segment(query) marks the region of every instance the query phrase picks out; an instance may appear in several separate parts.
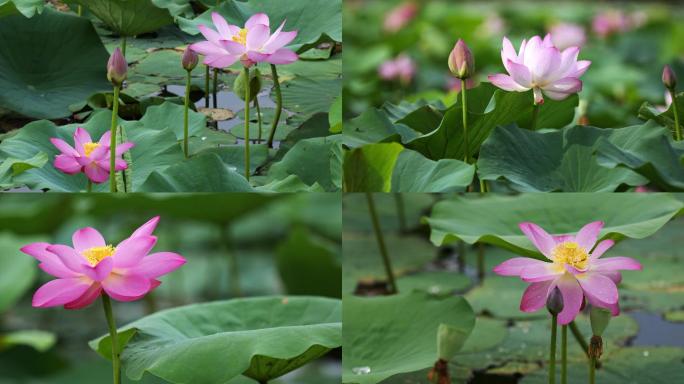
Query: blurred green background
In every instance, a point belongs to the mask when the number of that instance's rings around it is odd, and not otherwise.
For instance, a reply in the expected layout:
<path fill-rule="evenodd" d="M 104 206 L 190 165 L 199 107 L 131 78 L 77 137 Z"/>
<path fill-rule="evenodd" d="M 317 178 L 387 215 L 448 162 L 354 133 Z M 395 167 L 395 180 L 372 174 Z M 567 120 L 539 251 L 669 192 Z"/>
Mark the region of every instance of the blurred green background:
<path fill-rule="evenodd" d="M 119 327 L 158 310 L 187 304 L 239 297 L 282 294 L 327 296 L 339 298 L 341 294 L 341 239 L 342 221 L 339 194 L 262 195 L 242 194 L 147 195 L 111 196 L 100 194 L 85 195 L 71 194 L 42 195 L 32 194 L 7 194 L 0 197 L 0 384 L 29 383 L 101 383 L 111 381 L 111 365 L 86 346 L 88 341 L 105 333 L 106 325 L 99 302 L 83 310 L 66 310 L 62 308 L 36 309 L 31 307 L 31 297 L 38 286 L 52 278 L 38 268 L 38 261 L 18 251 L 20 247 L 34 241 L 69 244 L 74 230 L 88 225 L 97 228 L 109 242 L 117 243 L 150 218 L 159 214 L 162 218 L 154 234 L 159 238 L 155 249 L 180 253 L 188 260 L 186 265 L 161 279 L 163 284 L 143 300 L 130 303 L 113 303 Z M 335 349 L 326 356 L 274 382 L 279 383 L 338 383 L 340 375 L 340 352 Z M 148 375 L 142 383 L 164 383 Z M 250 379 L 240 378 L 230 383 L 253 383 Z"/>

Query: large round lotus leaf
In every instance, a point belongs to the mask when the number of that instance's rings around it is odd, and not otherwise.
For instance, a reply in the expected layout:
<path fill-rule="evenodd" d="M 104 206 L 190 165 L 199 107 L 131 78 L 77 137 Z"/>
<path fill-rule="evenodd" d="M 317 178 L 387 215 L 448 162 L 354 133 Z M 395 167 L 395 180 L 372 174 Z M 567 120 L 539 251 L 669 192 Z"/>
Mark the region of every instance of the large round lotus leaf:
<path fill-rule="evenodd" d="M 447 324 L 459 330 L 467 337 L 475 325 L 475 317 L 470 306 L 463 298 L 455 296 L 445 297 L 432 296 L 422 292 L 371 298 L 344 296 L 343 317 L 344 324 L 343 335 L 343 383 L 368 384 L 377 383 L 396 374 L 416 371 L 432 366 L 438 358 L 437 337 L 437 330 L 440 324 Z"/>
<path fill-rule="evenodd" d="M 663 347 L 627 347 L 615 351 L 602 358 L 603 368 L 596 371 L 596 382 L 604 384 L 623 384 L 627 383 L 644 384 L 679 383 L 684 381 L 684 352 L 683 348 Z M 573 362 L 568 365 L 568 383 L 581 383 L 588 382 L 588 370 L 586 362 Z M 521 384 L 543 384 L 548 382 L 548 372 L 541 370 L 522 379 Z M 557 369 L 556 382 L 560 382 L 560 374 Z"/>
<path fill-rule="evenodd" d="M 307 48 L 315 46 L 317 42 L 327 38 L 337 42 L 342 41 L 342 7 L 341 0 L 294 0 L 284 1 L 262 0 L 249 0 L 244 2 L 230 1 L 223 1 L 218 8 L 207 11 L 193 20 L 179 18 L 178 22 L 181 29 L 187 33 L 195 35 L 199 33 L 197 26 L 201 24 L 212 25 L 211 18 L 211 13 L 217 11 L 227 19 L 229 23 L 242 26 L 248 18 L 254 14 L 261 12 L 269 14 L 272 30 L 287 19 L 285 30 L 298 30 L 298 36 L 290 45 L 295 48 Z"/>
<path fill-rule="evenodd" d="M 173 18 L 168 7 L 179 5 L 170 0 L 69 0 L 66 2 L 76 3 L 83 6 L 105 24 L 110 29 L 119 34 L 127 36 L 134 36 L 145 33 L 152 32 L 166 25 L 173 23 Z M 174 8 L 175 13 L 184 10 L 178 8 Z"/>
<path fill-rule="evenodd" d="M 29 159 L 41 152 L 48 154 L 49 162 L 41 167 L 27 170 L 13 179 L 17 185 L 26 185 L 35 189 L 49 189 L 55 191 L 81 191 L 86 189 L 87 180 L 84 174 L 68 175 L 56 169 L 53 165 L 53 160 L 59 152 L 48 139 L 55 137 L 62 139 L 73 145 L 73 134 L 77 127 L 81 126 L 89 132 L 96 141 L 109 129 L 111 122 L 111 111 L 102 110 L 94 113 L 86 124 L 73 124 L 59 127 L 48 121 L 39 121 L 31 123 L 22 128 L 15 136 L 0 143 L 0 158 L 6 156 L 21 159 Z M 132 191 L 138 190 L 152 172 L 162 170 L 183 160 L 182 150 L 173 131 L 161 121 L 155 121 L 150 126 L 137 121 L 129 122 L 120 120 L 120 124 L 125 128 L 129 140 L 137 145 L 131 150 L 132 163 L 130 168 L 132 175 Z M 94 191 L 108 191 L 110 186 L 106 183 L 94 186 Z M 168 115 L 168 119 L 173 119 L 175 115 Z"/>
<path fill-rule="evenodd" d="M 106 80 L 106 65 L 109 56 L 90 22 L 76 16 L 47 9 L 41 14 L 29 19 L 19 14 L 3 17 L 0 23 L 0 83 L 0 107 L 8 109 L 29 117 L 52 119 L 67 117 L 71 114 L 68 107 L 72 104 L 84 101 L 92 94 L 112 88 Z"/>
<path fill-rule="evenodd" d="M 436 195 L 412 193 L 404 194 L 391 194 L 377 193 L 373 195 L 379 221 L 384 232 L 396 232 L 401 230 L 401 222 L 399 217 L 400 207 L 403 207 L 405 222 L 405 230 L 414 230 L 420 226 L 420 218 L 429 213 L 430 207 L 434 204 Z M 367 200 L 365 194 L 345 194 L 343 200 L 344 230 L 372 234 L 373 229 L 368 210 Z"/>
<path fill-rule="evenodd" d="M 43 11 L 45 4 L 45 0 L 0 0 L 0 17 L 17 12 L 19 12 L 23 15 L 28 18 L 33 17 L 36 13 L 40 13 Z"/>
<path fill-rule="evenodd" d="M 3 272 L 0 275 L 0 291 L 3 293 L 0 296 L 0 315 L 14 305 L 26 292 L 31 286 L 36 277 L 37 267 L 33 259 L 19 252 L 19 248 L 37 239 L 20 238 L 6 233 L 0 233 L 0 268 Z"/>
<path fill-rule="evenodd" d="M 640 239 L 652 235 L 666 223 L 684 207 L 684 203 L 669 194 L 584 194 L 564 193 L 562 194 L 526 194 L 515 196 L 458 197 L 436 204 L 430 217 L 426 219 L 432 229 L 431 239 L 434 244 L 439 245 L 453 242 L 460 239 L 470 244 L 477 242 L 489 243 L 506 248 L 518 254 L 536 257 L 543 257 L 519 229 L 518 224 L 524 222 L 534 222 L 553 235 L 576 233 L 581 227 L 590 222 L 600 220 L 606 222 L 600 237 L 610 237 L 618 240 L 627 237 Z"/>
<path fill-rule="evenodd" d="M 126 343 L 121 354 L 126 374 L 132 380 L 138 380 L 147 372 L 173 383 L 213 384 L 222 383 L 242 374 L 260 381 L 266 382 L 300 367 L 342 344 L 341 300 L 310 297 L 261 297 L 190 305 L 159 312 L 136 321 L 120 329 L 121 339 Z M 111 347 L 109 335 L 90 342 L 90 346 L 106 358 L 111 358 Z"/>

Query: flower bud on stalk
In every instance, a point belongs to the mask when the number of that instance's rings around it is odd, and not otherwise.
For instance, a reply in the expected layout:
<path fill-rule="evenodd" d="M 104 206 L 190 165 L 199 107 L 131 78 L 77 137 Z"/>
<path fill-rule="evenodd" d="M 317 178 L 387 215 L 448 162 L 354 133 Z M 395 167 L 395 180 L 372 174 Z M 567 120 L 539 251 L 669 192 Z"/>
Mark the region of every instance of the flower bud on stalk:
<path fill-rule="evenodd" d="M 199 59 L 198 55 L 192 50 L 188 47 L 189 48 L 186 48 L 182 57 L 182 65 L 185 70 L 189 72 L 191 71 L 198 65 Z"/>
<path fill-rule="evenodd" d="M 121 87 L 123 83 L 127 78 L 128 65 L 125 58 L 122 53 L 119 47 L 117 47 L 111 56 L 108 62 L 107 67 L 107 78 L 114 86 Z"/>
<path fill-rule="evenodd" d="M 249 83 L 250 87 L 250 102 L 254 101 L 254 100 L 258 95 L 261 91 L 263 86 L 260 71 L 256 69 L 250 73 L 250 79 Z M 243 101 L 245 97 L 246 77 L 243 71 L 235 80 L 233 86 L 233 92 L 239 97 L 240 97 Z"/>
<path fill-rule="evenodd" d="M 676 87 L 677 82 L 677 78 L 676 75 L 672 69 L 669 65 L 665 65 L 662 75 L 662 81 L 666 88 L 671 91 L 674 91 Z"/>
<path fill-rule="evenodd" d="M 554 316 L 559 314 L 563 309 L 564 305 L 563 298 L 561 292 L 556 286 L 547 299 L 546 306 L 549 312 Z"/>
<path fill-rule="evenodd" d="M 461 39 L 459 39 L 449 56 L 448 63 L 450 70 L 454 76 L 460 79 L 466 79 L 473 76 L 475 68 L 473 55 L 466 43 Z"/>

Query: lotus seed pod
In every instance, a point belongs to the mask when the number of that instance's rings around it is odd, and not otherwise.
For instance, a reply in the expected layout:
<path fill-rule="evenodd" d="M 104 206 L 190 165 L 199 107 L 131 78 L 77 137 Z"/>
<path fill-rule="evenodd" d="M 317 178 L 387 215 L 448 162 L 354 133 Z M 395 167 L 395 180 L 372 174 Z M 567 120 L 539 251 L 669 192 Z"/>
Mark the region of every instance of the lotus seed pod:
<path fill-rule="evenodd" d="M 677 82 L 677 78 L 676 75 L 672 69 L 669 65 L 665 65 L 662 75 L 662 81 L 666 88 L 670 90 L 674 90 L 676 86 Z"/>
<path fill-rule="evenodd" d="M 459 79 L 466 79 L 472 76 L 474 73 L 475 68 L 473 55 L 466 43 L 461 39 L 459 39 L 449 56 L 448 64 L 451 72 Z"/>
<path fill-rule="evenodd" d="M 262 81 L 260 71 L 256 69 L 250 73 L 250 102 L 254 101 L 258 94 L 262 88 Z M 246 84 L 244 71 L 238 76 L 235 80 L 233 87 L 234 93 L 244 100 L 245 96 L 245 88 Z"/>
<path fill-rule="evenodd" d="M 450 361 L 462 347 L 468 336 L 468 334 L 455 327 L 450 326 L 446 324 L 440 324 L 438 328 L 438 349 L 439 359 Z"/>
<path fill-rule="evenodd" d="M 107 67 L 107 77 L 110 82 L 114 85 L 120 87 L 127 78 L 127 74 L 128 66 L 126 60 L 121 51 L 120 48 L 117 47 L 111 56 L 108 62 Z"/>
<path fill-rule="evenodd" d="M 610 311 L 606 309 L 598 307 L 592 306 L 590 313 L 590 320 L 593 334 L 597 336 L 601 336 L 607 327 L 610 321 L 612 316 Z"/>
<path fill-rule="evenodd" d="M 189 47 L 187 48 L 186 48 L 182 57 L 182 64 L 183 68 L 187 71 L 191 71 L 198 65 L 199 59 L 198 55 L 191 49 Z"/>
<path fill-rule="evenodd" d="M 553 315 L 557 315 L 563 310 L 564 304 L 562 295 L 560 289 L 556 286 L 551 293 L 547 298 L 546 305 L 549 312 Z"/>

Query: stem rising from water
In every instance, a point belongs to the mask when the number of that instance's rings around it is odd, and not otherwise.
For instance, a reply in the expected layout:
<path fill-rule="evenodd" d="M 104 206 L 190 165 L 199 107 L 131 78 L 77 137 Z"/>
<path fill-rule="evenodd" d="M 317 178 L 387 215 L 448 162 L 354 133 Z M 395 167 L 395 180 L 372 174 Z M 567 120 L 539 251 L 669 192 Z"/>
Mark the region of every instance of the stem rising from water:
<path fill-rule="evenodd" d="M 113 384 L 121 384 L 121 368 L 119 350 L 117 329 L 113 313 L 110 297 L 106 293 L 102 293 L 102 301 L 108 325 L 111 340 L 112 350 L 113 381 Z"/>

